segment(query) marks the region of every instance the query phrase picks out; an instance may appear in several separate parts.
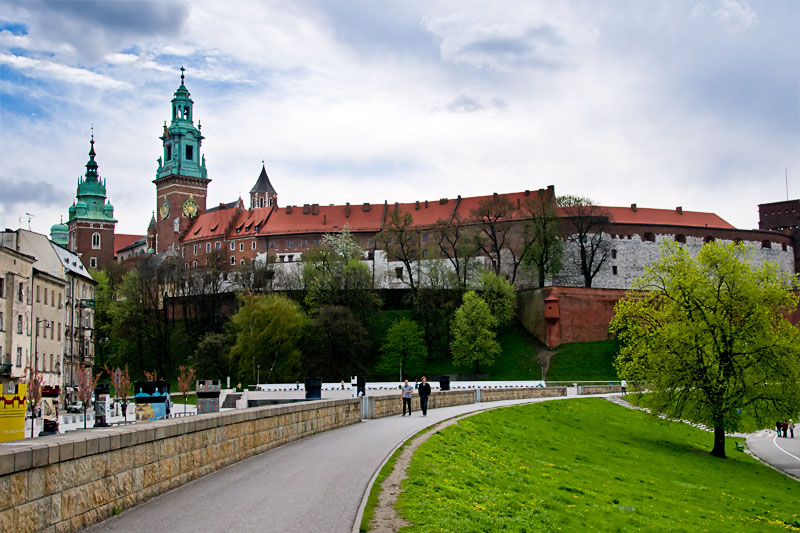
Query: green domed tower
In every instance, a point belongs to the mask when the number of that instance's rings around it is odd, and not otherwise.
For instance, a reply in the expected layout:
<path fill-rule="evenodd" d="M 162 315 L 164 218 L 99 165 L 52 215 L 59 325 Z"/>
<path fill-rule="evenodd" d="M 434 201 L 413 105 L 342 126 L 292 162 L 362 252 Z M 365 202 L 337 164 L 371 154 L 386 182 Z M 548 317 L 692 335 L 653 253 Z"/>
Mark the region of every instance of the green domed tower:
<path fill-rule="evenodd" d="M 100 177 L 95 159 L 93 131 L 90 142 L 89 160 L 86 164 L 85 176 L 78 180 L 76 200 L 69 209 L 68 228 L 68 249 L 78 254 L 82 259 L 85 265 L 91 268 L 101 268 L 114 261 L 114 233 L 116 221 L 113 214 L 113 207 L 107 200 L 106 181 Z"/>
<path fill-rule="evenodd" d="M 156 228 L 155 251 L 160 253 L 172 248 L 178 249 L 180 238 L 192 224 L 195 217 L 206 210 L 207 187 L 210 180 L 207 176 L 205 158 L 201 153 L 202 136 L 200 123 L 196 128 L 193 122 L 193 101 L 185 84 L 184 68 L 181 67 L 181 82 L 171 101 L 171 124 L 163 126 L 163 133 L 160 137 L 163 149 L 162 156 L 157 159 L 158 165 L 154 182 L 157 193 L 155 211 L 157 215 Z"/>
<path fill-rule="evenodd" d="M 55 243 L 61 246 L 66 248 L 68 246 L 69 238 L 69 229 L 68 225 L 63 223 L 63 217 L 60 222 L 51 226 L 50 233 L 50 239 Z"/>

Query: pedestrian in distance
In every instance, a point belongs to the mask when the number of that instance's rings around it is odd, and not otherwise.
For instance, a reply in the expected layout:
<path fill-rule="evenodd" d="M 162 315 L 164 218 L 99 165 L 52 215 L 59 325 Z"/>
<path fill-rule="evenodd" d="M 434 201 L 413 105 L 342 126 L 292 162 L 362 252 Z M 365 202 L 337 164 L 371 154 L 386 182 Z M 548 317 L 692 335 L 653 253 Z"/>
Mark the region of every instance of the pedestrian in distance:
<path fill-rule="evenodd" d="M 780 420 L 777 420 L 776 423 L 776 429 L 778 437 L 780 437 L 782 432 L 782 424 Z"/>
<path fill-rule="evenodd" d="M 786 420 L 784 420 L 782 425 L 783 437 L 783 438 L 787 438 L 788 428 L 788 421 Z"/>
<path fill-rule="evenodd" d="M 621 382 L 621 390 L 622 394 L 626 394 L 627 385 L 627 381 L 624 379 L 622 379 Z"/>
<path fill-rule="evenodd" d="M 408 410 L 408 415 L 411 416 L 411 404 L 412 394 L 414 389 L 409 383 L 407 378 L 401 388 L 402 399 L 403 405 L 403 417 L 406 413 L 406 407 Z"/>
<path fill-rule="evenodd" d="M 431 395 L 431 388 L 427 381 L 425 376 L 423 376 L 421 384 L 419 386 L 418 392 L 419 396 L 420 408 L 422 412 L 422 416 L 427 416 L 427 408 L 429 396 Z"/>
<path fill-rule="evenodd" d="M 791 420 L 790 418 L 788 425 L 788 430 L 789 428 L 791 438 L 794 438 L 794 431 L 795 425 L 792 418 Z"/>

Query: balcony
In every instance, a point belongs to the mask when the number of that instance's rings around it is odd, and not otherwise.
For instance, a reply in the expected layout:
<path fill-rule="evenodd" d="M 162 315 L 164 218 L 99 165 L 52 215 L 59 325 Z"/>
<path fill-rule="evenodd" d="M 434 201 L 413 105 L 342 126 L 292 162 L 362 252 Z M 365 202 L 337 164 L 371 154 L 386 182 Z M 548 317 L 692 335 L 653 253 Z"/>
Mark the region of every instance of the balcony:
<path fill-rule="evenodd" d="M 0 375 L 6 376 L 10 376 L 11 374 L 12 364 L 10 363 L 0 363 Z"/>

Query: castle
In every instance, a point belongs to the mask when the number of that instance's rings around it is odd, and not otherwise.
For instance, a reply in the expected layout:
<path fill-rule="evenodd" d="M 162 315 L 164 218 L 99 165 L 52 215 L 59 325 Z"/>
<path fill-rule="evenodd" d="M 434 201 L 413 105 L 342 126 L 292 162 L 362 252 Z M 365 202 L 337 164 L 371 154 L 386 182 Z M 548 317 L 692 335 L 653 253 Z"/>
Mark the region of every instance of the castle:
<path fill-rule="evenodd" d="M 209 178 L 202 146 L 201 124 L 194 125 L 194 103 L 185 84 L 184 72 L 181 68 L 181 81 L 171 100 L 171 121 L 161 129 L 162 152 L 153 182 L 156 189 L 154 210 L 146 235 L 115 235 L 114 207 L 106 200 L 106 181 L 99 177 L 93 136 L 85 176 L 78 183 L 76 200 L 70 208 L 68 224 L 56 224 L 51 231 L 52 238 L 80 256 L 87 266 L 101 268 L 113 261 L 149 254 L 169 254 L 180 258 L 186 269 L 203 269 L 210 264 L 213 254 L 224 256 L 226 268 L 233 269 L 258 258 L 273 257 L 276 263 L 296 263 L 310 247 L 319 244 L 323 234 L 338 232 L 347 226 L 364 250 L 378 288 L 403 288 L 408 282 L 401 264 L 385 254 L 374 237 L 386 228 L 392 212 L 411 214 L 421 250 L 435 239 L 436 225 L 458 221 L 478 227 L 477 208 L 489 199 L 502 197 L 509 208 L 503 219 L 511 224 L 526 220 L 525 205 L 540 200 L 555 202 L 555 187 L 507 194 L 398 203 L 327 205 L 311 204 L 279 206 L 277 194 L 263 164 L 246 204 L 241 198 L 229 203 L 210 204 L 208 197 Z M 607 252 L 596 274 L 594 287 L 626 289 L 645 265 L 657 257 L 657 241 L 671 238 L 694 248 L 715 239 L 748 242 L 756 248 L 758 258 L 776 261 L 785 271 L 795 270 L 791 236 L 775 230 L 739 230 L 715 214 L 674 209 L 641 208 L 634 204 L 629 207 L 602 207 L 607 223 L 603 227 Z M 520 242 L 521 223 L 502 249 L 479 252 L 477 259 L 488 266 L 515 251 Z M 583 286 L 581 267 L 565 259 L 561 272 L 547 283 L 562 286 Z M 571 213 L 558 208 L 565 229 Z M 532 285 L 523 275 L 518 278 L 518 286 Z M 418 259 L 434 258 L 422 250 Z M 565 252 L 570 254 L 573 244 L 567 243 Z"/>

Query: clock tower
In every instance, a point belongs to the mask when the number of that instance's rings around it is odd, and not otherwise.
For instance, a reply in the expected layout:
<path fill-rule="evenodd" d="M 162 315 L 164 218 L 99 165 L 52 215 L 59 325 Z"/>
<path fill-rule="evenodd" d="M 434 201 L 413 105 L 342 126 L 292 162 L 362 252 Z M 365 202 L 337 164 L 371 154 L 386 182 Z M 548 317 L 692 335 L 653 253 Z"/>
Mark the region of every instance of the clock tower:
<path fill-rule="evenodd" d="M 181 67 L 181 84 L 175 92 L 171 104 L 171 122 L 168 127 L 165 121 L 161 138 L 163 150 L 162 156 L 157 159 L 158 163 L 156 178 L 153 182 L 156 186 L 156 238 L 153 244 L 156 253 L 178 248 L 178 240 L 191 225 L 194 218 L 206 209 L 207 188 L 210 181 L 207 177 L 205 158 L 201 153 L 202 136 L 200 123 L 196 128 L 193 123 L 193 101 L 184 83 L 184 68 Z"/>

